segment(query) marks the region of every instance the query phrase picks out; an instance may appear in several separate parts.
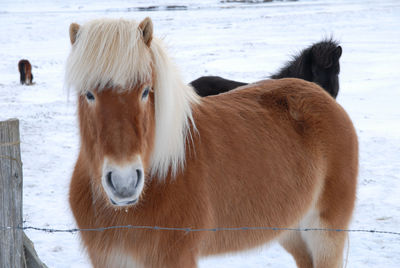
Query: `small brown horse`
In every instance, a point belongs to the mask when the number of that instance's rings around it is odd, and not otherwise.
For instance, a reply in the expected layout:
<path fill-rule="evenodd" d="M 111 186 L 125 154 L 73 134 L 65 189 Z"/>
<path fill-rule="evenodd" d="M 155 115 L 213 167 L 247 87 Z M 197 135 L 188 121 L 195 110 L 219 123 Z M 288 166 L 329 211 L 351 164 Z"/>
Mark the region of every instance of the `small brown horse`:
<path fill-rule="evenodd" d="M 261 81 L 224 94 L 201 99 L 181 79 L 174 64 L 170 61 L 160 40 L 154 37 L 151 19 L 146 18 L 139 24 L 134 21 L 105 19 L 92 21 L 83 25 L 71 24 L 70 35 L 72 46 L 66 69 L 66 86 L 77 89 L 81 143 L 81 147 L 70 185 L 70 204 L 79 228 L 95 228 L 123 225 L 201 228 L 230 227 L 253 227 L 348 228 L 354 206 L 358 165 L 358 145 L 355 130 L 346 112 L 325 92 L 316 84 L 297 79 Z M 340 267 L 346 234 L 342 232 L 305 232 L 257 230 L 209 232 L 205 231 L 191 232 L 115 228 L 99 232 L 82 232 L 81 236 L 94 267 L 196 267 L 199 257 L 249 249 L 276 239 L 292 254 L 299 267 Z"/>
<path fill-rule="evenodd" d="M 20 73 L 20 83 L 22 84 L 29 85 L 33 85 L 32 79 L 33 81 L 32 67 L 29 61 L 25 59 L 21 59 L 18 64 L 18 68 Z"/>

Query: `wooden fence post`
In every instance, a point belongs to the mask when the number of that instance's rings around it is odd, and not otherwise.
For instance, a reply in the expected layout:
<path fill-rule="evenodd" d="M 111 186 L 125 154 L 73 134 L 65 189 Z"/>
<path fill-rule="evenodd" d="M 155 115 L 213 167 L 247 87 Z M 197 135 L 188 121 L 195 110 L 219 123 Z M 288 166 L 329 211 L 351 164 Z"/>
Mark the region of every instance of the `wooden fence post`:
<path fill-rule="evenodd" d="M 0 122 L 0 268 L 20 268 L 25 267 L 23 245 L 23 231 L 20 229 L 16 229 L 16 227 L 22 226 L 22 165 L 20 153 L 19 121 L 15 119 Z M 8 227 L 12 229 L 3 229 Z"/>

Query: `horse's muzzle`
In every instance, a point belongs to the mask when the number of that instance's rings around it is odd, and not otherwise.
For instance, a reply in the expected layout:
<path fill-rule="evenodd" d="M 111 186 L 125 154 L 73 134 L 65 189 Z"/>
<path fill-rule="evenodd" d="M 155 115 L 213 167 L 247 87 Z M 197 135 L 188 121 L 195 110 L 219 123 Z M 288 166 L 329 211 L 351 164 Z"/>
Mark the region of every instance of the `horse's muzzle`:
<path fill-rule="evenodd" d="M 110 164 L 106 160 L 103 169 L 102 184 L 105 191 L 109 198 L 112 205 L 117 206 L 127 206 L 135 204 L 138 200 L 141 193 L 143 189 L 144 183 L 144 173 L 142 163 L 139 156 L 136 161 L 127 165 L 122 166 Z"/>

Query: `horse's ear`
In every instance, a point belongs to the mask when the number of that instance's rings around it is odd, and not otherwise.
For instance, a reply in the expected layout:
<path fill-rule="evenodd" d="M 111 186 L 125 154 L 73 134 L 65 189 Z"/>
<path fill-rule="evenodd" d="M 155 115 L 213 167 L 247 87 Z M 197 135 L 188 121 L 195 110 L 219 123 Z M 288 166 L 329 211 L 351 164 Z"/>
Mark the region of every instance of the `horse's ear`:
<path fill-rule="evenodd" d="M 69 31 L 70 39 L 72 46 L 75 43 L 77 36 L 78 31 L 80 27 L 80 25 L 76 23 L 71 23 L 70 28 L 69 26 Z"/>
<path fill-rule="evenodd" d="M 333 57 L 335 60 L 339 60 L 340 56 L 341 58 L 342 52 L 342 48 L 341 46 L 337 46 L 333 52 Z"/>
<path fill-rule="evenodd" d="M 145 43 L 149 48 L 153 37 L 153 25 L 152 20 L 148 17 L 146 17 L 139 25 L 139 29 L 141 30 L 144 43 Z"/>

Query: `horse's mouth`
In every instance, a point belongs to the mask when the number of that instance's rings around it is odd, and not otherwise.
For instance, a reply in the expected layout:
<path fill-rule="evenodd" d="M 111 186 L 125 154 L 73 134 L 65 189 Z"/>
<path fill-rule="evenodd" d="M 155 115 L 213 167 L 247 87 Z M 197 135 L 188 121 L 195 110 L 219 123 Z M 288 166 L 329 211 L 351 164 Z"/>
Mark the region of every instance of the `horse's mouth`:
<path fill-rule="evenodd" d="M 135 204 L 138 202 L 138 198 L 134 199 L 135 200 L 129 201 L 117 202 L 110 198 L 110 202 L 115 206 L 127 206 Z"/>

